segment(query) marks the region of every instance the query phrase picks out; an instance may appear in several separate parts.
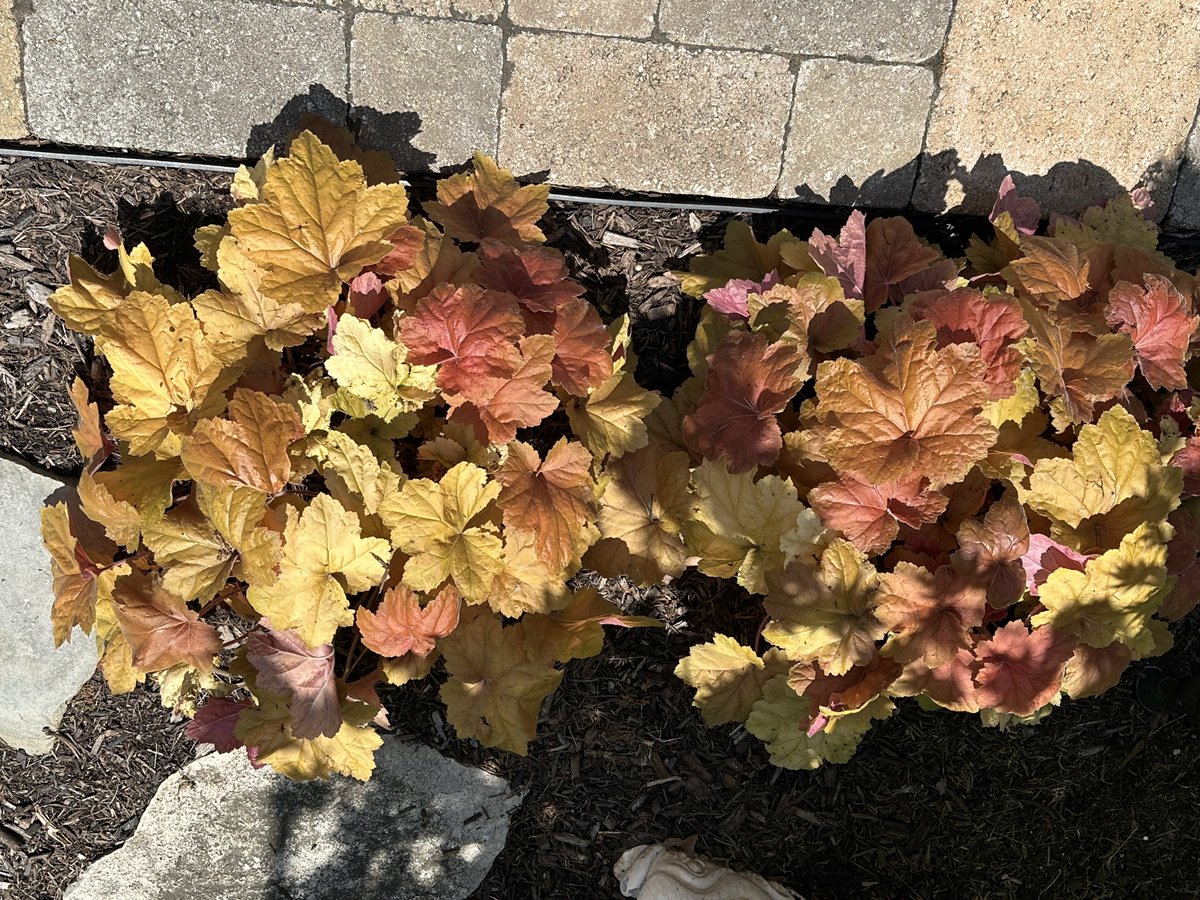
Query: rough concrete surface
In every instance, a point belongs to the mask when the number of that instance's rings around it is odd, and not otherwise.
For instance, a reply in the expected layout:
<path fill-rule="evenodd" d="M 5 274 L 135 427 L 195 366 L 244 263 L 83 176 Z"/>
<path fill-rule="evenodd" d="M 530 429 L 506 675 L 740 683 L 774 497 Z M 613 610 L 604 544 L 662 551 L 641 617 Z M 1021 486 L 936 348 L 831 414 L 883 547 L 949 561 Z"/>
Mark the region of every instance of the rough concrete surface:
<path fill-rule="evenodd" d="M 0 139 L 22 137 L 27 133 L 21 85 L 21 65 L 18 35 L 11 4 L 4 4 L 0 9 Z"/>
<path fill-rule="evenodd" d="M 548 34 L 515 36 L 508 44 L 507 61 L 512 70 L 503 99 L 499 153 L 503 164 L 521 173 L 548 170 L 551 183 L 694 194 L 754 197 L 769 194 L 777 183 L 784 134 L 792 93 L 793 78 L 785 58 L 744 52 L 687 49 L 609 38 Z"/>
<path fill-rule="evenodd" d="M 391 151 L 404 169 L 426 169 L 465 163 L 476 149 L 495 156 L 503 60 L 501 30 L 492 25 L 456 21 L 402 18 L 376 13 L 359 15 L 354 19 L 351 55 L 351 82 L 356 114 L 363 116 L 362 137 L 363 145 Z"/>
<path fill-rule="evenodd" d="M 745 0 L 734 5 L 726 0 L 662 0 L 659 15 L 661 29 L 669 39 L 687 43 L 824 56 L 845 56 L 890 62 L 923 62 L 932 59 L 941 48 L 952 5 L 951 0 Z"/>
<path fill-rule="evenodd" d="M 508 15 L 516 25 L 530 27 L 602 35 L 646 37 L 652 33 L 658 0 L 576 0 L 566 3 L 555 0 L 508 0 Z"/>
<path fill-rule="evenodd" d="M 360 10 L 416 15 L 430 17 L 463 19 L 485 21 L 494 21 L 499 18 L 504 8 L 504 0 L 356 0 L 355 4 Z"/>
<path fill-rule="evenodd" d="M 260 152 L 272 141 L 285 136 L 303 111 L 316 111 L 336 121 L 344 119 L 346 56 L 343 12 L 314 6 L 298 7 L 233 0 L 141 0 L 115 3 L 110 0 L 39 0 L 24 22 L 25 74 L 30 129 L 41 138 L 68 143 L 239 157 Z"/>
<path fill-rule="evenodd" d="M 1070 213 L 1142 183 L 1150 189 L 1160 215 L 1165 210 L 1200 95 L 1200 6 L 1188 0 L 1147 0 L 1141 3 L 1096 3 L 1085 0 L 958 0 L 926 143 L 931 158 L 922 168 L 913 204 L 934 213 L 948 208 L 976 213 L 989 210 L 999 184 L 1008 170 L 1031 177 L 1014 176 L 1019 191 L 1040 200 L 1044 211 Z"/>
<path fill-rule="evenodd" d="M 445 758 L 430 748 L 386 737 L 372 779 L 366 784 L 345 779 L 295 784 L 267 769 L 253 770 L 242 751 L 204 756 L 162 783 L 132 836 L 120 849 L 91 865 L 65 895 L 68 900 L 359 900 L 462 900 L 479 885 L 506 840 L 509 815 L 521 801 L 503 779 Z"/>
<path fill-rule="evenodd" d="M 800 63 L 791 123 L 779 191 L 781 197 L 799 196 L 809 200 L 822 200 L 845 205 L 864 205 L 896 208 L 906 206 L 911 195 L 934 87 L 933 74 L 926 68 L 905 65 L 883 66 L 833 60 L 811 60 Z"/>
<path fill-rule="evenodd" d="M 50 752 L 55 738 L 42 728 L 57 729 L 67 703 L 94 672 L 98 660 L 95 641 L 76 627 L 70 641 L 55 649 L 50 618 L 53 596 L 49 557 L 40 537 L 40 510 L 50 496 L 65 493 L 63 482 L 35 471 L 21 462 L 0 456 L 0 542 L 7 560 L 0 571 L 0 742 L 35 755 Z"/>

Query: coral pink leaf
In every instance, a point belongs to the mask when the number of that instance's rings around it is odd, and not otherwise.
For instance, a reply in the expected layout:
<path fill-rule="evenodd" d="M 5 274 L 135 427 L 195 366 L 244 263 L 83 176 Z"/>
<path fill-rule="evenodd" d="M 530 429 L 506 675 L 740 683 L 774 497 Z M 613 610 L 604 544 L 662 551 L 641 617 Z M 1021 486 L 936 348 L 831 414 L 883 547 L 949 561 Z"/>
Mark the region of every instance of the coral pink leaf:
<path fill-rule="evenodd" d="M 709 366 L 704 392 L 696 409 L 683 419 L 683 434 L 688 446 L 704 457 L 724 460 L 731 471 L 737 473 L 775 462 L 782 448 L 782 434 L 776 416 L 784 408 L 800 387 L 797 371 L 802 359 L 792 344 L 781 342 L 771 343 L 765 334 L 733 331 L 722 340 L 708 358 Z"/>
<path fill-rule="evenodd" d="M 522 306 L 533 312 L 553 313 L 565 304 L 581 296 L 583 287 L 569 278 L 563 254 L 551 248 L 536 246 L 513 247 L 494 239 L 485 239 L 478 248 L 479 263 L 478 282 L 484 288 L 509 294 L 516 298 Z"/>
<path fill-rule="evenodd" d="M 881 652 L 902 663 L 920 660 L 928 667 L 935 668 L 953 659 L 960 649 L 971 647 L 971 630 L 982 625 L 986 603 L 986 589 L 948 566 L 940 566 L 935 573 L 907 562 L 898 562 L 893 572 L 881 574 L 875 615 L 893 633 Z"/>
<path fill-rule="evenodd" d="M 522 339 L 518 355 L 503 358 L 504 371 L 463 386 L 467 389 L 461 394 L 451 394 L 446 397 L 451 407 L 451 419 L 471 426 L 481 442 L 500 444 L 513 440 L 519 428 L 537 425 L 558 406 L 558 398 L 542 389 L 550 379 L 554 354 L 554 339 L 548 335 L 532 335 Z"/>
<path fill-rule="evenodd" d="M 1150 385 L 1157 389 L 1183 389 L 1188 387 L 1187 377 L 1183 367 L 1189 344 L 1200 323 L 1200 317 L 1192 315 L 1192 305 L 1165 276 L 1145 275 L 1146 288 L 1124 281 L 1114 286 L 1109 294 L 1106 316 L 1109 325 L 1129 335 L 1132 341 L 1139 368 Z"/>
<path fill-rule="evenodd" d="M 815 228 L 809 239 L 809 251 L 812 258 L 826 275 L 837 278 L 847 298 L 862 299 L 866 269 L 867 249 L 866 219 L 862 212 L 856 210 L 850 214 L 837 240 Z"/>
<path fill-rule="evenodd" d="M 703 295 L 705 300 L 717 311 L 735 318 L 745 319 L 749 318 L 748 298 L 751 293 L 761 294 L 779 283 L 778 273 L 774 269 L 760 281 L 754 281 L 746 279 L 732 279 L 723 287 L 710 290 Z"/>
<path fill-rule="evenodd" d="M 1001 712 L 1022 716 L 1030 715 L 1050 701 L 1060 690 L 1064 666 L 1071 657 L 1077 642 L 1071 635 L 1046 627 L 1035 628 L 1031 633 L 1023 621 L 1013 621 L 998 629 L 990 639 L 977 645 L 975 654 L 981 665 L 976 677 L 977 695 L 981 707 L 989 707 Z"/>
<path fill-rule="evenodd" d="M 556 314 L 554 322 L 555 356 L 552 363 L 553 382 L 574 396 L 586 397 L 589 390 L 601 384 L 612 375 L 613 361 L 609 349 L 610 336 L 605 328 L 595 307 L 583 299 L 573 298 L 565 301 Z"/>
<path fill-rule="evenodd" d="M 1022 358 L 1015 344 L 1029 330 L 1020 306 L 1011 296 L 988 297 L 975 288 L 963 288 L 916 300 L 911 309 L 912 317 L 931 321 L 937 326 L 938 346 L 942 347 L 956 343 L 976 343 L 987 370 L 984 379 L 989 385 L 992 400 L 1010 396 L 1022 365 Z"/>
<path fill-rule="evenodd" d="M 348 305 L 355 316 L 364 320 L 375 314 L 387 300 L 387 294 L 378 275 L 371 271 L 366 271 L 352 279 L 349 286 Z"/>
<path fill-rule="evenodd" d="M 1067 568 L 1084 572 L 1087 562 L 1094 556 L 1081 554 L 1043 534 L 1034 533 L 1029 536 L 1028 549 L 1021 555 L 1021 563 L 1025 573 L 1026 588 L 1032 596 L 1037 596 L 1041 587 L 1052 572 L 1060 568 Z"/>
<path fill-rule="evenodd" d="M 364 646 L 383 657 L 394 658 L 410 653 L 424 657 L 433 652 L 437 639 L 449 635 L 458 626 L 461 602 L 458 592 L 452 585 L 448 585 L 423 607 L 415 594 L 403 584 L 388 590 L 376 611 L 361 607 L 357 613 L 357 622 Z"/>
<path fill-rule="evenodd" d="M 991 506 L 982 520 L 973 519 L 962 522 L 957 535 L 959 550 L 953 555 L 953 565 L 961 572 L 980 581 L 987 587 L 987 600 L 990 606 L 997 609 L 1005 607 L 1020 599 L 1026 588 L 1026 573 L 1022 560 L 1030 546 L 1030 533 L 1023 508 L 1013 495 L 1009 494 Z"/>
<path fill-rule="evenodd" d="M 217 752 L 226 753 L 244 745 L 235 735 L 235 726 L 242 711 L 253 707 L 249 704 L 230 700 L 226 698 L 210 698 L 206 704 L 198 709 L 193 719 L 185 729 L 186 736 L 199 743 L 211 743 Z"/>
<path fill-rule="evenodd" d="M 1035 199 L 1018 196 L 1011 174 L 1006 176 L 1001 183 L 995 203 L 988 219 L 994 224 L 1001 214 L 1008 212 L 1018 233 L 1028 236 L 1036 232 L 1041 216 L 1040 206 Z"/>
<path fill-rule="evenodd" d="M 268 629 L 251 632 L 247 640 L 247 659 L 257 672 L 256 685 L 258 689 L 291 700 L 292 732 L 299 738 L 333 737 L 341 727 L 342 721 L 334 672 L 334 652 L 331 643 L 311 648 L 293 632 Z"/>
<path fill-rule="evenodd" d="M 826 527 L 837 529 L 862 552 L 869 555 L 883 553 L 896 538 L 901 523 L 917 528 L 935 522 L 946 509 L 948 498 L 938 491 L 929 489 L 928 481 L 920 476 L 901 481 L 872 485 L 848 476 L 838 481 L 821 484 L 809 491 L 808 501 Z"/>

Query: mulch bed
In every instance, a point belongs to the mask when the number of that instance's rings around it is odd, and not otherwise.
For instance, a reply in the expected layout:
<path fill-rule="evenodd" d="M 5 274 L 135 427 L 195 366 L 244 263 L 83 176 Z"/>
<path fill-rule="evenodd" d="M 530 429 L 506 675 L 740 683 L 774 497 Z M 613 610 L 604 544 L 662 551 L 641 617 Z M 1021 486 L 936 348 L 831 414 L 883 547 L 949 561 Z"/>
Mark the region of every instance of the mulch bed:
<path fill-rule="evenodd" d="M 525 759 L 455 739 L 430 682 L 391 691 L 387 699 L 398 734 L 505 776 L 528 794 L 512 821 L 508 842 L 474 900 L 617 897 L 611 863 L 633 844 L 696 835 L 699 853 L 781 880 L 813 900 L 840 898 L 1179 898 L 1196 896 L 1195 862 L 1200 856 L 1200 755 L 1196 737 L 1179 718 L 1145 712 L 1132 697 L 1137 668 L 1103 698 L 1069 704 L 1035 728 L 984 729 L 974 717 L 920 710 L 911 700 L 872 731 L 851 763 L 807 773 L 772 768 L 760 744 L 740 727 L 705 728 L 672 669 L 689 646 L 720 630 L 754 628 L 760 608 L 734 585 L 690 574 L 669 587 L 640 590 L 623 580 L 597 582 L 604 592 L 634 612 L 658 615 L 668 626 L 660 631 L 613 632 L 603 656 L 574 663 L 545 708 L 538 738 Z M 190 249 L 192 229 L 224 211 L 225 175 L 0 159 L 0 448 L 61 471 L 77 467 L 66 384 L 90 368 L 90 349 L 51 316 L 44 297 L 65 278 L 66 252 L 80 252 L 99 266 L 116 264 L 99 240 L 107 224 L 118 224 L 127 240 L 145 240 L 165 263 L 164 280 L 190 286 L 204 278 Z M 69 707 L 54 754 L 36 759 L 0 748 L 0 885 L 13 882 L 3 897 L 55 898 L 86 864 L 123 843 L 158 784 L 192 756 L 192 746 L 148 687 L 115 699 L 94 679 Z M 687 256 L 718 244 L 728 214 L 556 204 L 547 231 L 605 316 L 631 313 L 642 376 L 667 389 L 686 377 L 685 349 L 699 310 L 663 275 Z M 1178 674 L 1200 671 L 1200 630 L 1194 621 L 1176 628 L 1177 648 L 1153 663 Z M 764 234 L 786 225 L 803 236 L 814 222 L 836 228 L 844 210 L 758 218 Z M 929 218 L 918 229 L 951 250 L 959 249 L 973 223 Z M 1163 243 L 1186 266 L 1195 267 L 1196 243 L 1171 238 Z"/>

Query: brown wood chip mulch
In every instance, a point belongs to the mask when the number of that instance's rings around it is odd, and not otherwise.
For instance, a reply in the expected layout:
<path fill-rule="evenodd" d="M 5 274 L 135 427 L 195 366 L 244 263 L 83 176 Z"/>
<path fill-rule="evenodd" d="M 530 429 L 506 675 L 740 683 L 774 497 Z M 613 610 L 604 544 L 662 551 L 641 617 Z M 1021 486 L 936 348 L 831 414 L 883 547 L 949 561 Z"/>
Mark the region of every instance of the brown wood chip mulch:
<path fill-rule="evenodd" d="M 395 690 L 386 698 L 399 734 L 505 776 L 528 794 L 511 823 L 508 843 L 473 900 L 618 897 L 610 867 L 620 852 L 635 844 L 696 835 L 698 853 L 781 880 L 813 900 L 844 898 L 1081 898 L 1194 898 L 1200 890 L 1200 743 L 1180 718 L 1144 711 L 1132 697 L 1137 668 L 1104 698 L 1068 704 L 1039 726 L 1000 732 L 964 715 L 923 711 L 910 701 L 872 731 L 850 764 L 792 773 L 771 767 L 762 746 L 740 727 L 704 728 L 673 668 L 689 646 L 720 630 L 737 633 L 758 623 L 758 605 L 733 585 L 689 575 L 669 587 L 640 590 L 621 580 L 598 583 L 608 596 L 634 612 L 658 615 L 668 626 L 660 631 L 612 632 L 603 656 L 574 663 L 544 710 L 538 738 L 525 759 L 455 739 L 438 702 L 436 682 Z M 117 224 L 127 239 L 146 240 L 167 265 L 162 278 L 188 286 L 204 280 L 191 247 L 191 231 L 225 209 L 227 177 L 157 169 L 112 168 L 0 158 L 0 448 L 61 471 L 77 467 L 66 388 L 73 373 L 89 371 L 90 348 L 53 318 L 44 299 L 64 278 L 67 251 L 111 268 L 116 258 L 100 244 L 105 226 Z M 0 748 L 0 898 L 51 900 L 92 860 L 121 845 L 160 782 L 192 757 L 192 746 L 149 688 L 115 699 L 94 679 L 69 706 L 54 753 L 38 758 Z M 606 318 L 630 311 L 644 377 L 667 389 L 686 377 L 685 349 L 699 310 L 664 274 L 686 256 L 719 242 L 727 214 L 557 204 L 548 231 Z M 1200 671 L 1200 635 L 1195 620 L 1178 627 L 1176 648 L 1154 663 L 1176 675 Z M 775 216 L 755 222 L 766 233 L 786 224 L 803 237 L 813 222 L 836 228 L 845 211 L 816 211 L 806 220 Z M 923 226 L 931 239 L 961 241 L 962 228 L 938 219 Z M 1177 257 L 1196 258 L 1196 245 L 1176 242 Z"/>

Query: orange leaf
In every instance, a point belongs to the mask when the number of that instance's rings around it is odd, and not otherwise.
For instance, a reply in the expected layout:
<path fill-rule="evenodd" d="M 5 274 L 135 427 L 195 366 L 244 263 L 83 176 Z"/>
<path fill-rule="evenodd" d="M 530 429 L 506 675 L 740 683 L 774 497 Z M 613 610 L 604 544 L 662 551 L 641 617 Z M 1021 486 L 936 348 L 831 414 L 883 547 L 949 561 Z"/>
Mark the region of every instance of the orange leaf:
<path fill-rule="evenodd" d="M 1012 261 L 1002 274 L 1010 285 L 1038 299 L 1059 302 L 1077 299 L 1084 295 L 1089 287 L 1089 259 L 1076 244 L 1045 237 L 1026 237 L 1021 240 L 1022 257 Z"/>
<path fill-rule="evenodd" d="M 939 252 L 918 240 L 908 221 L 900 217 L 874 219 L 866 228 L 866 256 L 863 295 L 867 313 L 874 312 L 890 300 L 902 299 L 897 288 L 900 282 L 928 268 L 941 257 Z"/>
<path fill-rule="evenodd" d="M 185 601 L 167 592 L 158 580 L 144 574 L 134 574 L 118 579 L 113 591 L 114 607 L 116 617 L 132 651 L 134 667 L 147 671 L 161 671 L 183 662 L 204 673 L 211 671 L 214 656 L 221 648 L 221 638 L 212 626 L 199 620 L 198 614 L 188 608 Z"/>
<path fill-rule="evenodd" d="M 893 633 L 881 652 L 903 663 L 920 660 L 928 667 L 933 668 L 950 661 L 960 649 L 971 647 L 970 630 L 982 624 L 986 601 L 985 589 L 948 566 L 939 567 L 936 572 L 905 562 L 898 562 L 894 572 L 880 575 L 880 590 L 876 597 L 876 617 Z"/>
<path fill-rule="evenodd" d="M 997 430 L 978 414 L 990 396 L 985 367 L 974 344 L 955 344 L 938 349 L 934 323 L 898 321 L 890 340 L 873 355 L 860 360 L 840 359 L 819 364 L 816 383 L 822 447 L 829 462 L 839 473 L 875 484 L 905 479 L 915 474 L 924 475 L 935 486 L 956 482 L 977 462 L 983 458 L 996 440 Z"/>
<path fill-rule="evenodd" d="M 1153 388 L 1160 389 L 1184 389 L 1188 387 L 1187 377 L 1183 367 L 1191 340 L 1200 324 L 1200 317 L 1191 316 L 1192 305 L 1167 278 L 1155 275 L 1145 275 L 1146 288 L 1127 282 L 1118 283 L 1109 294 L 1106 317 L 1109 324 L 1130 336 L 1141 372 Z"/>
<path fill-rule="evenodd" d="M 933 321 L 938 328 L 938 345 L 944 347 L 950 344 L 972 342 L 978 345 L 986 368 L 985 379 L 991 390 L 991 400 L 1011 396 L 1023 360 L 1015 345 L 1028 329 L 1019 304 L 1014 298 L 1006 296 L 987 296 L 974 288 L 962 288 L 930 298 L 916 301 L 910 310 L 913 317 Z"/>
<path fill-rule="evenodd" d="M 809 492 L 808 501 L 826 527 L 837 529 L 861 551 L 869 555 L 885 552 L 897 536 L 900 522 L 916 529 L 937 521 L 947 507 L 948 499 L 943 493 L 929 488 L 927 479 L 917 475 L 904 480 L 871 485 L 851 477 L 818 485 Z"/>
<path fill-rule="evenodd" d="M 489 239 L 481 242 L 478 251 L 480 267 L 477 277 L 479 284 L 485 288 L 510 294 L 528 310 L 541 313 L 553 313 L 566 303 L 582 295 L 584 287 L 569 279 L 563 255 L 558 250 L 537 246 L 511 247 L 503 242 Z"/>
<path fill-rule="evenodd" d="M 574 396 L 587 397 L 590 389 L 598 386 L 613 374 L 613 360 L 609 350 L 610 336 L 604 326 L 596 309 L 587 301 L 576 298 L 565 302 L 555 315 L 553 329 L 556 351 L 552 364 L 553 382 Z"/>
<path fill-rule="evenodd" d="M 689 447 L 706 458 L 724 460 L 732 473 L 746 472 L 759 465 L 769 465 L 777 459 L 782 448 L 782 433 L 775 415 L 783 410 L 801 386 L 796 370 L 803 360 L 792 344 L 783 342 L 771 343 L 764 334 L 734 331 L 724 337 L 708 358 L 709 365 L 704 392 L 696 409 L 683 419 L 683 435 Z"/>
<path fill-rule="evenodd" d="M 595 485 L 590 474 L 592 456 L 581 444 L 568 441 L 564 436 L 548 451 L 543 462 L 534 448 L 520 441 L 510 444 L 508 457 L 494 476 L 503 486 L 498 501 L 504 512 L 505 527 L 524 531 L 534 536 L 540 558 L 553 570 L 559 570 L 580 553 L 586 524 L 596 517 Z"/>
<path fill-rule="evenodd" d="M 469 394 L 452 394 L 446 397 L 451 409 L 450 419 L 471 425 L 480 441 L 497 444 L 512 441 L 518 428 L 537 425 L 558 406 L 558 399 L 543 389 L 551 376 L 551 363 L 555 352 L 553 336 L 545 335 L 532 335 L 521 340 L 520 355 L 503 377 L 482 378 Z"/>
<path fill-rule="evenodd" d="M 239 388 L 228 405 L 227 418 L 202 419 L 184 445 L 181 455 L 187 471 L 194 480 L 220 485 L 246 485 L 269 494 L 280 493 L 291 477 L 292 469 L 288 449 L 291 443 L 304 435 L 305 430 L 295 409 L 263 393 Z"/>
<path fill-rule="evenodd" d="M 96 469 L 116 446 L 104 435 L 97 404 L 89 402 L 89 390 L 80 378 L 76 378 L 72 384 L 69 393 L 78 415 L 77 426 L 71 430 L 75 441 L 89 468 Z"/>
<path fill-rule="evenodd" d="M 976 656 L 981 665 L 976 677 L 978 699 L 981 706 L 991 707 L 1001 712 L 1024 716 L 1030 715 L 1050 701 L 1059 692 L 1064 667 L 1075 648 L 1076 640 L 1071 636 L 1048 627 L 1035 628 L 1031 633 L 1023 621 L 1013 621 L 998 629 L 990 640 L 981 642 L 976 649 Z"/>
<path fill-rule="evenodd" d="M 1009 494 L 990 507 L 982 520 L 973 519 L 963 522 L 957 533 L 959 549 L 952 557 L 953 566 L 959 571 L 977 580 L 986 586 L 988 604 L 997 610 L 1019 600 L 1026 588 L 1026 577 L 1022 559 L 1030 546 L 1030 533 L 1023 508 L 1013 495 Z"/>
<path fill-rule="evenodd" d="M 437 182 L 437 201 L 425 204 L 427 216 L 442 226 L 448 236 L 461 241 L 480 241 L 491 237 L 510 244 L 544 242 L 545 236 L 537 224 L 548 208 L 549 185 L 534 185 L 520 186 L 509 170 L 499 168 L 494 160 L 476 151 L 473 160 L 473 172 L 455 175 Z"/>
<path fill-rule="evenodd" d="M 388 590 L 376 611 L 360 606 L 357 612 L 357 622 L 364 646 L 383 657 L 396 658 L 411 654 L 425 658 L 434 651 L 437 639 L 449 635 L 458 626 L 460 611 L 460 597 L 453 585 L 448 584 L 423 608 L 417 595 L 404 585 L 399 585 Z"/>

